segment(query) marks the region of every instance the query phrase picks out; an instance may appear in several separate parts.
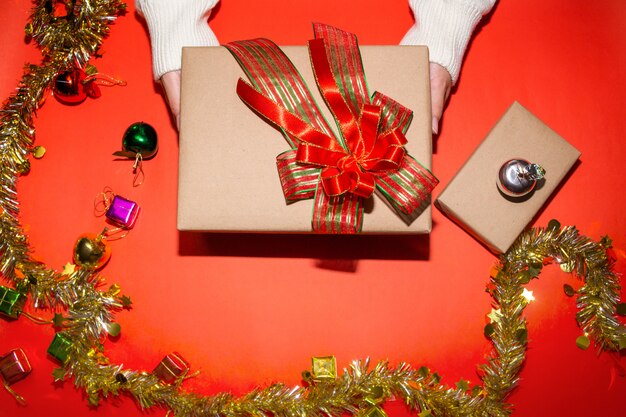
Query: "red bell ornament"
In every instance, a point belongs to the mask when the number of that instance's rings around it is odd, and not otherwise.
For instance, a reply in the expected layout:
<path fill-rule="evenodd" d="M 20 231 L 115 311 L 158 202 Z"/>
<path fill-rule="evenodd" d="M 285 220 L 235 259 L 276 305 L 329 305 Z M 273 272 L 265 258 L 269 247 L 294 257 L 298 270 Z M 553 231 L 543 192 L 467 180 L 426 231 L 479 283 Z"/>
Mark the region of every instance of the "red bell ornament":
<path fill-rule="evenodd" d="M 88 92 L 85 86 L 85 79 L 87 78 L 87 74 L 80 68 L 76 68 L 71 70 L 61 72 L 55 77 L 53 85 L 53 93 L 56 99 L 62 103 L 68 105 L 76 105 L 85 101 L 88 96 Z"/>
<path fill-rule="evenodd" d="M 76 68 L 61 72 L 55 77 L 52 88 L 55 98 L 62 103 L 68 105 L 76 105 L 85 101 L 87 97 L 94 98 L 99 98 L 102 94 L 99 86 L 114 86 L 118 85 L 122 86 L 127 85 L 125 81 L 103 74 L 98 73 L 95 67 L 88 65 L 85 70 L 80 68 Z"/>

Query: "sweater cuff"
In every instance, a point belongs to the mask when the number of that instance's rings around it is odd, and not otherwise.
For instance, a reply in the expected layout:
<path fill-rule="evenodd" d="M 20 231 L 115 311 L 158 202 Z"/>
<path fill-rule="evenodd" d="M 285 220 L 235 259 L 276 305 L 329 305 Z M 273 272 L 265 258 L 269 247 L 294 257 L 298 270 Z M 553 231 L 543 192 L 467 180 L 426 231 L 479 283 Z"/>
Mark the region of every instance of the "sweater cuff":
<path fill-rule="evenodd" d="M 464 54 L 473 31 L 484 14 L 488 13 L 496 0 L 473 1 L 469 0 L 412 0 L 411 4 L 415 17 L 416 22 L 403 38 L 400 44 L 409 45 L 428 45 L 430 61 L 440 64 L 449 71 L 454 85 L 458 79 Z"/>
<path fill-rule="evenodd" d="M 187 46 L 216 46 L 220 43 L 208 25 L 207 20 L 212 9 L 219 0 L 136 0 L 137 11 L 144 16 L 148 25 L 151 40 L 153 73 L 156 81 L 164 74 L 181 68 L 182 47 Z"/>

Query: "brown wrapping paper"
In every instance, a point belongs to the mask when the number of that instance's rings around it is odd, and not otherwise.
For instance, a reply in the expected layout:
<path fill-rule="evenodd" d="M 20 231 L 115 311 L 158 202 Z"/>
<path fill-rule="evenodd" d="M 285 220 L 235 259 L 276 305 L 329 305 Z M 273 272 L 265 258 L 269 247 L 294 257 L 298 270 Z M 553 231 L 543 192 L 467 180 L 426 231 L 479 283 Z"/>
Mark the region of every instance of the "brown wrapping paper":
<path fill-rule="evenodd" d="M 280 133 L 252 112 L 236 95 L 235 88 L 237 80 L 245 75 L 228 51 L 221 47 L 185 48 L 183 52 L 178 207 L 178 229 L 185 231 L 295 233 L 311 232 L 312 199 L 286 205 L 278 178 L 275 162 L 276 155 L 288 149 L 288 145 Z M 431 114 L 427 48 L 412 46 L 362 46 L 361 50 L 367 79 L 371 91 L 381 91 L 414 111 L 414 118 L 407 135 L 409 153 L 425 166 L 431 169 Z M 375 196 L 367 201 L 363 229 L 363 233 L 428 233 L 431 229 L 431 214 L 429 206 L 409 227 L 379 198 Z M 335 127 L 330 113 L 324 104 L 315 85 L 306 47 L 295 46 L 282 48 L 303 76 L 330 124 Z"/>
<path fill-rule="evenodd" d="M 516 101 L 493 128 L 479 146 L 437 198 L 435 205 L 443 212 L 494 252 L 499 253 L 505 252 L 530 222 L 579 158 L 580 152 L 542 122 Z M 512 158 L 519 158 L 541 165 L 546 171 L 545 177 L 530 195 L 513 201 L 502 196 L 497 187 L 496 182 L 498 172 L 503 163 Z"/>

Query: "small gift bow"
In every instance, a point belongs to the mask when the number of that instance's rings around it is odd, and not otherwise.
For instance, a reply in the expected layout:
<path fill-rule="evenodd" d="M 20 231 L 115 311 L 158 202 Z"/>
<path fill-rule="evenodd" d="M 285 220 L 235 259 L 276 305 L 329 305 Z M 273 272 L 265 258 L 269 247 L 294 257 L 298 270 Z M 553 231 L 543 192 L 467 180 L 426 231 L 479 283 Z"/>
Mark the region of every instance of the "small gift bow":
<path fill-rule="evenodd" d="M 317 84 L 341 131 L 341 138 L 335 137 L 298 72 L 281 50 L 273 43 L 266 39 L 233 42 L 226 46 L 238 61 L 257 89 L 240 79 L 237 85 L 237 93 L 245 103 L 268 121 L 280 128 L 293 149 L 277 156 L 277 164 L 287 203 L 315 197 L 312 226 L 314 231 L 328 233 L 355 233 L 362 229 L 363 198 L 368 198 L 377 190 L 388 200 L 395 211 L 405 219 L 413 220 L 421 209 L 438 181 L 428 170 L 407 154 L 403 146 L 407 143 L 404 134 L 412 118 L 412 112 L 386 96 L 376 92 L 370 99 L 366 83 L 356 36 L 326 25 L 314 24 L 316 39 L 309 41 L 310 56 Z M 317 187 L 321 182 L 323 193 Z"/>

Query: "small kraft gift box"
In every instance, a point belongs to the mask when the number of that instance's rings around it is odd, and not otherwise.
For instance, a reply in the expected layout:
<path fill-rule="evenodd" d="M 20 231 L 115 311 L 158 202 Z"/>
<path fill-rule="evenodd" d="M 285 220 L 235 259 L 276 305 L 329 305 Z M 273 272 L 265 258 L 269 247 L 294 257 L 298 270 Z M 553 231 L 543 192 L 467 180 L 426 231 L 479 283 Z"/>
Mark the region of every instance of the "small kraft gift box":
<path fill-rule="evenodd" d="M 427 48 L 419 46 L 361 46 L 359 51 L 354 35 L 323 25 L 314 25 L 316 38 L 306 46 L 279 47 L 264 39 L 234 42 L 223 47 L 185 48 L 183 52 L 177 229 L 184 231 L 286 233 L 428 233 L 431 229 L 430 192 L 437 182 L 431 172 L 431 114 Z M 384 94 L 370 99 L 369 87 Z M 342 98 L 338 99 L 328 90 L 339 91 Z M 341 135 L 337 135 L 337 126 L 341 126 Z"/>
<path fill-rule="evenodd" d="M 437 198 L 435 205 L 444 213 L 495 253 L 506 252 L 548 199 L 579 158 L 580 152 L 520 104 L 514 102 Z"/>

